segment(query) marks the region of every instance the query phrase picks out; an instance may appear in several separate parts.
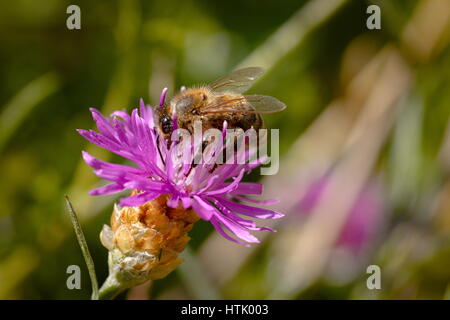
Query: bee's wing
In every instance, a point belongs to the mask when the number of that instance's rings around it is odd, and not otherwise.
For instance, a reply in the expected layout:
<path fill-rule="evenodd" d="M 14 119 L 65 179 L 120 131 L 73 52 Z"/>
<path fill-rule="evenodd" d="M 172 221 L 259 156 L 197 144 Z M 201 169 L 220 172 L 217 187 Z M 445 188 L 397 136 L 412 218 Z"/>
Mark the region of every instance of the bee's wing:
<path fill-rule="evenodd" d="M 248 95 L 242 97 L 228 100 L 217 105 L 210 106 L 202 110 L 202 113 L 206 114 L 209 113 L 255 113 L 259 114 L 266 113 L 273 113 L 281 111 L 285 109 L 286 105 L 282 102 L 275 98 L 270 96 L 260 95 Z M 246 103 L 250 104 L 254 108 L 249 108 L 244 104 Z M 238 102 L 244 101 L 246 102 L 243 104 Z"/>
<path fill-rule="evenodd" d="M 255 110 L 255 113 L 273 113 L 281 111 L 285 109 L 286 105 L 282 102 L 275 98 L 271 96 L 261 95 L 247 95 L 243 97 L 245 98 L 247 102 L 251 104 Z"/>
<path fill-rule="evenodd" d="M 261 76 L 265 69 L 258 67 L 247 67 L 249 68 L 240 69 L 235 71 L 228 75 L 218 79 L 208 85 L 215 92 L 221 93 L 228 92 L 241 94 L 249 89 L 257 79 Z"/>

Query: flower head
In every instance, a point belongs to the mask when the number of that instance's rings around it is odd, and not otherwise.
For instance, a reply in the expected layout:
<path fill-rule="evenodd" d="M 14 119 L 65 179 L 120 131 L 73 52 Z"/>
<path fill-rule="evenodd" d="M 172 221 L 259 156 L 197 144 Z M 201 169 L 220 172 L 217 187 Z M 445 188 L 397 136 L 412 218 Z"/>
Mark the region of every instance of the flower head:
<path fill-rule="evenodd" d="M 105 117 L 96 109 L 90 109 L 99 132 L 92 130 L 77 130 L 81 135 L 91 142 L 133 162 L 136 166 L 109 163 L 95 158 L 87 152 L 83 152 L 83 157 L 87 164 L 93 168 L 96 175 L 113 183 L 90 191 L 90 195 L 101 195 L 119 192 L 126 189 L 134 190 L 133 194 L 120 200 L 121 207 L 135 207 L 140 206 L 163 195 L 167 196 L 167 207 L 191 209 L 202 219 L 210 222 L 221 235 L 230 240 L 245 245 L 259 242 L 250 230 L 274 230 L 267 227 L 257 227 L 254 221 L 242 217 L 241 215 L 253 218 L 270 219 L 282 217 L 281 213 L 234 201 L 236 200 L 252 203 L 267 204 L 269 201 L 257 201 L 246 198 L 247 195 L 260 195 L 262 191 L 262 184 L 242 182 L 243 175 L 259 165 L 261 161 L 250 163 L 229 163 L 223 164 L 186 162 L 185 157 L 180 155 L 180 141 L 168 141 L 160 134 L 155 124 L 152 107 L 145 105 L 141 98 L 139 110 L 135 109 L 129 114 L 123 111 L 115 111 L 109 118 Z M 211 157 L 219 157 L 221 146 L 213 150 Z M 165 92 L 163 92 L 160 105 L 164 103 Z M 187 148 L 195 148 L 191 144 Z"/>

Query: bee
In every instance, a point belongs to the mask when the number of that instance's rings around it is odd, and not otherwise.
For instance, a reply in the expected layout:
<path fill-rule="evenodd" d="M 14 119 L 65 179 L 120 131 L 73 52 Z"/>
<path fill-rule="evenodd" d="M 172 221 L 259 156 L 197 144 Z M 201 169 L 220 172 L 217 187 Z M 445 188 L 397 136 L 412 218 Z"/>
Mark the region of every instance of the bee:
<path fill-rule="evenodd" d="M 285 104 L 273 97 L 262 95 L 243 95 L 264 72 L 263 68 L 255 67 L 250 67 L 237 70 L 228 75 L 218 79 L 208 85 L 195 88 L 189 88 L 181 91 L 172 98 L 168 103 L 164 103 L 158 110 L 158 117 L 159 129 L 165 138 L 169 138 L 174 128 L 174 118 L 178 128 L 187 129 L 190 133 L 194 133 L 194 121 L 201 121 L 203 131 L 212 128 L 222 130 L 224 121 L 227 121 L 227 128 L 232 129 L 240 128 L 245 131 L 251 128 L 258 130 L 265 127 L 260 114 L 279 112 L 286 108 Z"/>

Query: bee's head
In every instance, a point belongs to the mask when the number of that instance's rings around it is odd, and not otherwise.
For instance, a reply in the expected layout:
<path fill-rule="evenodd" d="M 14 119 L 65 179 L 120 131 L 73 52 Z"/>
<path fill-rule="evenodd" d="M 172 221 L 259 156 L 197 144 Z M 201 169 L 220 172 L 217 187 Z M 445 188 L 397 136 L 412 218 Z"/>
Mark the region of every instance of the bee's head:
<path fill-rule="evenodd" d="M 163 133 L 163 134 L 168 135 L 172 133 L 173 127 L 173 119 L 166 113 L 164 112 L 160 114 L 159 118 L 159 122 L 160 128 Z"/>
<path fill-rule="evenodd" d="M 171 116 L 169 115 L 166 102 L 165 103 L 166 98 L 167 88 L 164 88 L 161 94 L 160 100 L 159 107 L 157 110 L 157 122 L 159 123 L 159 127 L 161 131 L 166 137 L 172 133 L 173 129 L 173 120 Z"/>

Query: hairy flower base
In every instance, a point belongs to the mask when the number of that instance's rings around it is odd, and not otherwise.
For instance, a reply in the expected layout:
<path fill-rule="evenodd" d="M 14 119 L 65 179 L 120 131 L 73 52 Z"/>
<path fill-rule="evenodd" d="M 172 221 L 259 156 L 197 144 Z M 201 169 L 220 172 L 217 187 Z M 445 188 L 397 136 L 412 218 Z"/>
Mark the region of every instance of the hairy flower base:
<path fill-rule="evenodd" d="M 111 219 L 111 228 L 105 225 L 100 235 L 101 242 L 109 251 L 109 276 L 102 288 L 100 294 L 107 292 L 113 287 L 115 294 L 126 289 L 150 280 L 155 280 L 163 278 L 173 271 L 182 261 L 178 256 L 184 249 L 190 239 L 187 234 L 194 224 L 199 218 L 192 209 L 186 209 L 182 207 L 172 208 L 167 206 L 168 196 L 163 194 L 157 198 L 137 207 L 121 207 L 115 206 Z M 132 194 L 139 194 L 135 190 Z"/>

